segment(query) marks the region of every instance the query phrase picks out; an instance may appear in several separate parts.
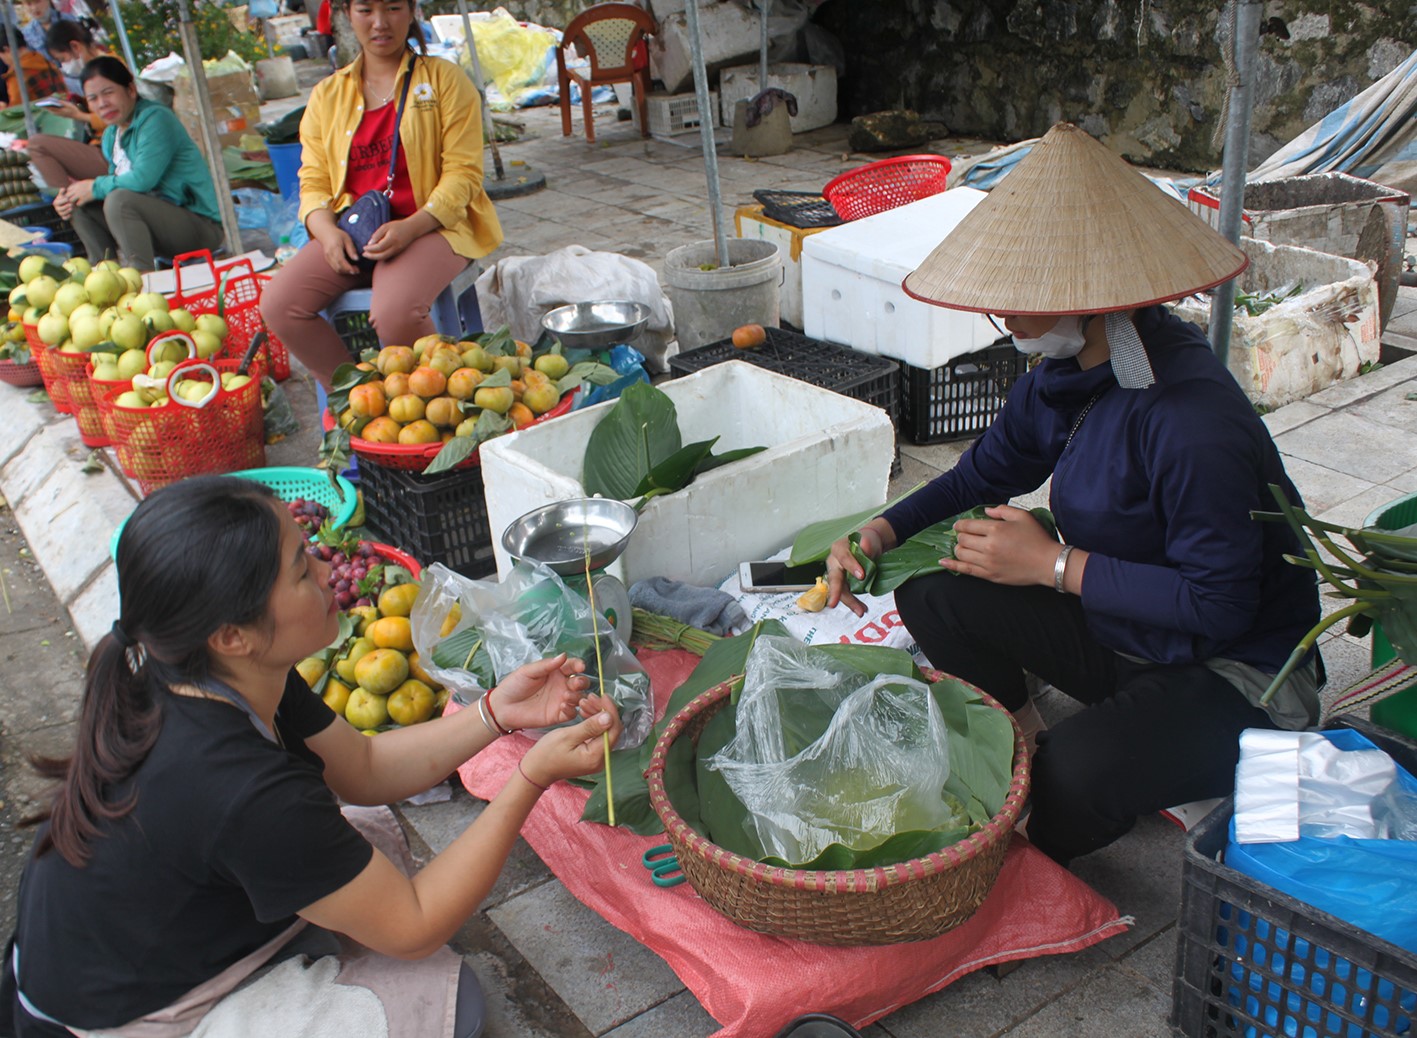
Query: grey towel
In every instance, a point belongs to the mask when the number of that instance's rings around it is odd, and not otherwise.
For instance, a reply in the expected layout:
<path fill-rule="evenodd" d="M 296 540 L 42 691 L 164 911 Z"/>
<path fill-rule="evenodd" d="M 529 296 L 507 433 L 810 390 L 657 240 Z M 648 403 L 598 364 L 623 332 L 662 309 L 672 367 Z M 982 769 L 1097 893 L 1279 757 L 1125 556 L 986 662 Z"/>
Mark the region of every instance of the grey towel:
<path fill-rule="evenodd" d="M 730 594 L 714 588 L 701 587 L 663 577 L 654 577 L 641 580 L 630 587 L 629 594 L 632 605 L 647 611 L 663 615 L 717 635 L 728 635 L 734 626 L 746 622 L 746 614 Z"/>

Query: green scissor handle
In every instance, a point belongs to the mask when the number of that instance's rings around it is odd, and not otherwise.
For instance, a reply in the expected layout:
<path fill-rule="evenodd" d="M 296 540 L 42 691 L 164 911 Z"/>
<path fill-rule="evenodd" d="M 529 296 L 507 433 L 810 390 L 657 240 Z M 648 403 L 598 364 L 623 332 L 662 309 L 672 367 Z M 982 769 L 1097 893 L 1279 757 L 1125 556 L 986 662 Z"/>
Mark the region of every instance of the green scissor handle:
<path fill-rule="evenodd" d="M 646 850 L 642 856 L 642 864 L 651 874 L 651 880 L 655 885 L 665 888 L 673 887 L 685 882 L 686 878 L 680 869 L 678 861 L 671 844 L 661 844 Z"/>

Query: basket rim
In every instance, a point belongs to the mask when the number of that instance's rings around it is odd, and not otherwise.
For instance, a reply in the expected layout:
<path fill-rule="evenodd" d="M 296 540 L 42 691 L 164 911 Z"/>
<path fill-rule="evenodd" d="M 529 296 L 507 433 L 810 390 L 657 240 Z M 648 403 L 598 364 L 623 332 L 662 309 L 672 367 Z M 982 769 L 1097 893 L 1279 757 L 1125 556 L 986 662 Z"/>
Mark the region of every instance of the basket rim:
<path fill-rule="evenodd" d="M 1030 760 L 1021 730 L 1011 714 L 991 696 L 962 679 L 955 678 L 980 695 L 986 704 L 1007 715 L 1014 732 L 1014 749 L 1009 790 L 1002 808 L 978 831 L 944 849 L 892 865 L 850 870 L 808 870 L 772 866 L 731 852 L 720 847 L 687 824 L 670 803 L 664 781 L 664 769 L 669 748 L 697 715 L 731 695 L 733 685 L 743 677 L 739 674 L 699 694 L 678 712 L 656 742 L 646 774 L 651 804 L 665 828 L 666 835 L 683 843 L 689 851 L 709 864 L 772 887 L 815 890 L 828 894 L 878 893 L 884 889 L 933 876 L 969 863 L 999 842 L 1010 840 L 1028 793 L 1031 771 Z M 941 672 L 927 671 L 927 677 Z"/>
<path fill-rule="evenodd" d="M 831 195 L 855 180 L 867 177 L 876 177 L 878 174 L 908 165 L 928 165 L 943 166 L 943 171 L 947 176 L 953 167 L 948 157 L 927 153 L 899 156 L 874 161 L 843 172 L 830 180 L 822 189 L 822 196 L 829 202 L 833 201 Z"/>

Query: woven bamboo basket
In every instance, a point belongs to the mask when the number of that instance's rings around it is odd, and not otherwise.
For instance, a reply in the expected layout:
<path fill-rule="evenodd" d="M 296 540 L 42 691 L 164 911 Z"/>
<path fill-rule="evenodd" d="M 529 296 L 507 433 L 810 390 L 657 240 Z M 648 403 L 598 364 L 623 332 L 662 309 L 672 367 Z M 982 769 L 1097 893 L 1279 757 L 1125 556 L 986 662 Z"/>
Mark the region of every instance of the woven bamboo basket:
<path fill-rule="evenodd" d="M 980 831 L 941 851 L 891 866 L 839 871 L 813 871 L 779 868 L 739 856 L 719 847 L 690 827 L 671 805 L 663 779 L 668 750 L 678 737 L 697 740 L 707 722 L 730 700 L 732 681 L 711 688 L 687 704 L 672 720 L 655 745 L 647 775 L 651 804 L 663 824 L 684 875 L 704 900 L 739 925 L 764 933 L 826 945 L 846 946 L 879 945 L 931 939 L 965 923 L 991 891 L 1030 788 L 1029 756 L 1016 722 L 1011 784 L 1003 807 Z M 980 692 L 988 706 L 1003 709 L 992 697 Z"/>

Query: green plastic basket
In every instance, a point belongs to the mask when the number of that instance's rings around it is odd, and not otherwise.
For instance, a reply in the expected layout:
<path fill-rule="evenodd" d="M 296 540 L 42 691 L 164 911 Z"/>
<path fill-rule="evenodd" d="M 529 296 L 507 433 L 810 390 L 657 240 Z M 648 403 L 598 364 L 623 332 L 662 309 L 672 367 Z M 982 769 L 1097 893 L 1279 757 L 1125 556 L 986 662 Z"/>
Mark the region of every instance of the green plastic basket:
<path fill-rule="evenodd" d="M 343 528 L 354 515 L 358 506 L 357 491 L 353 483 L 343 476 L 336 476 L 338 489 L 331 485 L 328 474 L 322 469 L 288 466 L 278 466 L 229 473 L 229 475 L 258 481 L 272 488 L 278 498 L 287 502 L 302 498 L 315 501 L 330 511 L 334 528 Z M 110 539 L 110 556 L 115 559 L 119 539 L 126 522 L 126 518 L 115 530 Z"/>
<path fill-rule="evenodd" d="M 1417 688 L 1411 688 L 1392 695 L 1372 705 L 1370 715 L 1372 721 L 1388 729 L 1402 733 L 1410 738 L 1417 739 Z M 1364 521 L 1364 526 L 1390 530 L 1399 529 L 1417 523 L 1417 492 L 1398 499 L 1375 510 Z M 1397 655 L 1379 622 L 1372 627 L 1371 664 L 1375 669 L 1392 660 Z"/>

